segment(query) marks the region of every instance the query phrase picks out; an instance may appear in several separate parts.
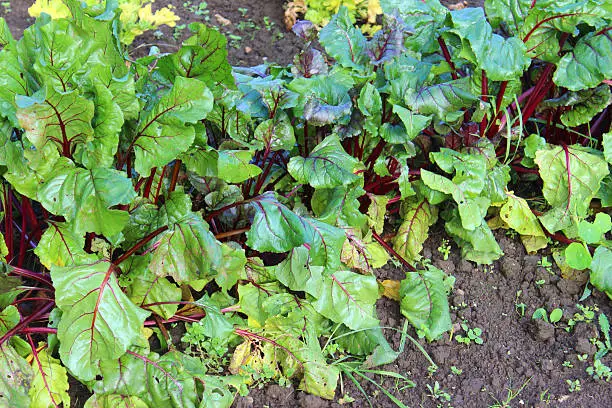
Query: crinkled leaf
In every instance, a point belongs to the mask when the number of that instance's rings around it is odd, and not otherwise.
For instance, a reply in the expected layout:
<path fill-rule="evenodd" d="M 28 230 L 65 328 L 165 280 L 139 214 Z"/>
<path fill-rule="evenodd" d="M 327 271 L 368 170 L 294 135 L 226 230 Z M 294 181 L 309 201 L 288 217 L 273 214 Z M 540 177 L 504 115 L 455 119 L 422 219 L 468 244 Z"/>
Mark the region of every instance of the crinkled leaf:
<path fill-rule="evenodd" d="M 275 274 L 278 281 L 292 290 L 297 291 L 304 291 L 315 297 L 319 295 L 321 287 L 323 267 L 310 265 L 309 251 L 306 247 L 300 246 L 291 250 L 287 258 L 275 266 Z"/>
<path fill-rule="evenodd" d="M 198 23 L 189 24 L 189 29 L 194 35 L 185 41 L 182 47 L 175 53 L 161 58 L 158 63 L 159 70 L 170 80 L 177 76 L 188 78 L 194 78 L 204 82 L 212 89 L 220 85 L 231 88 L 235 87 L 230 64 L 227 59 L 227 41 L 224 35 L 219 32 L 217 28 Z"/>
<path fill-rule="evenodd" d="M 203 82 L 189 78 L 177 77 L 172 88 L 141 120 L 132 143 L 136 157 L 134 168 L 139 174 L 148 175 L 151 168 L 165 165 L 182 153 L 188 150 L 195 138 L 194 128 L 189 124 L 198 122 L 206 117 L 213 107 L 213 95 Z"/>
<path fill-rule="evenodd" d="M 451 121 L 459 118 L 462 114 L 460 110 L 471 106 L 478 98 L 470 92 L 468 83 L 462 79 L 451 81 L 440 84 L 426 86 L 421 88 L 416 91 L 412 90 L 408 90 L 405 97 L 405 102 L 411 110 L 422 115 L 435 115 L 438 119 Z"/>
<path fill-rule="evenodd" d="M 98 168 L 90 170 L 68 166 L 58 169 L 53 178 L 49 179 L 39 192 L 39 200 L 46 209 L 55 214 L 64 216 L 69 223 L 73 226 L 75 233 L 93 232 L 109 236 L 119 233 L 128 221 L 129 216 L 127 212 L 108 208 L 120 204 L 129 204 L 136 195 L 131 182 L 123 173 L 112 169 Z"/>
<path fill-rule="evenodd" d="M 376 32 L 372 38 L 367 44 L 367 54 L 374 65 L 379 65 L 401 54 L 404 50 L 404 33 L 405 27 L 404 22 L 396 15 L 386 13 L 383 17 L 383 24 L 382 29 Z"/>
<path fill-rule="evenodd" d="M 423 244 L 428 237 L 429 227 L 437 221 L 437 217 L 438 211 L 436 207 L 431 205 L 426 199 L 412 199 L 405 201 L 402 205 L 402 217 L 403 221 L 399 228 L 396 236 L 394 240 L 394 249 L 409 262 L 416 260 L 420 257 L 420 253 L 423 248 Z"/>
<path fill-rule="evenodd" d="M 33 365 L 34 377 L 29 391 L 29 395 L 32 401 L 31 408 L 47 408 L 50 406 L 58 406 L 62 404 L 65 408 L 70 406 L 70 397 L 68 393 L 69 386 L 66 368 L 62 366 L 60 360 L 53 358 L 47 349 L 42 349 L 38 354 L 38 359 L 34 358 L 32 363 Z"/>
<path fill-rule="evenodd" d="M 170 276 L 178 283 L 189 282 L 214 277 L 217 266 L 221 264 L 222 250 L 220 244 L 209 230 L 208 224 L 203 220 L 200 214 L 191 212 L 189 207 L 180 209 L 171 215 L 169 229 L 160 236 L 158 246 L 153 255 L 149 267 L 154 274 L 161 277 Z"/>
<path fill-rule="evenodd" d="M 348 327 L 355 330 L 374 327 L 380 323 L 375 316 L 375 303 L 378 298 L 378 287 L 375 276 L 365 276 L 348 271 L 337 271 L 324 279 L 322 290 L 313 305 L 319 313 L 335 322 L 344 324 Z"/>
<path fill-rule="evenodd" d="M 387 205 L 389 201 L 389 197 L 383 196 L 372 195 L 370 198 L 370 204 L 368 208 L 368 223 L 370 226 L 376 233 L 381 234 L 384 228 L 385 216 L 387 213 Z"/>
<path fill-rule="evenodd" d="M 401 281 L 400 292 L 400 310 L 417 330 L 421 331 L 428 341 L 435 340 L 452 327 L 447 296 L 450 289 L 447 281 L 448 277 L 443 271 L 429 265 L 427 270 L 408 273 L 406 278 Z"/>
<path fill-rule="evenodd" d="M 345 186 L 353 183 L 360 177 L 353 173 L 358 161 L 345 152 L 337 136 L 328 136 L 314 148 L 308 157 L 304 158 L 298 156 L 291 159 L 288 166 L 288 172 L 299 182 L 305 184 L 309 184 L 315 188 L 331 188 L 339 186 Z"/>
<path fill-rule="evenodd" d="M 605 33 L 600 35 L 587 35 L 579 39 L 576 45 L 572 51 L 564 55 L 559 62 L 553 77 L 553 81 L 558 85 L 573 91 L 592 88 L 600 84 L 602 80 L 612 78 L 612 37 Z"/>
<path fill-rule="evenodd" d="M 309 246 L 310 256 L 314 265 L 332 268 L 339 266 L 341 248 L 346 238 L 343 230 L 311 218 L 299 216 L 277 201 L 273 193 L 269 192 L 255 198 L 251 204 L 255 211 L 255 216 L 251 228 L 247 234 L 247 245 L 253 249 L 262 252 L 282 253 L 305 244 Z"/>
<path fill-rule="evenodd" d="M 377 242 L 372 239 L 372 235 L 370 232 L 364 237 L 357 231 L 346 230 L 347 240 L 345 241 L 341 255 L 342 262 L 347 266 L 358 270 L 365 274 L 373 274 L 375 269 L 381 268 L 389 261 L 389 253 Z"/>
<path fill-rule="evenodd" d="M 399 143 L 403 144 L 413 140 L 415 138 L 431 123 L 431 117 L 427 116 L 419 115 L 399 105 L 393 105 L 393 112 L 398 115 L 404 126 L 404 136 L 401 140 L 385 138 L 385 134 L 382 135 L 385 140 L 391 143 Z"/>
<path fill-rule="evenodd" d="M 599 189 L 601 181 L 609 174 L 608 164 L 600 157 L 575 147 L 567 147 L 557 146 L 545 150 L 541 150 L 537 152 L 535 161 L 540 169 L 540 175 L 544 183 L 543 188 L 544 197 L 553 208 L 540 218 L 542 223 L 551 233 L 568 227 L 574 223 L 573 218 L 585 216 L 591 201 Z"/>
<path fill-rule="evenodd" d="M 213 303 L 208 295 L 205 296 L 193 303 L 205 311 L 206 315 L 201 321 L 196 323 L 201 325 L 203 329 L 203 334 L 212 338 L 216 338 L 225 339 L 233 333 L 234 329 L 233 325 L 221 312 L 218 306 Z"/>
<path fill-rule="evenodd" d="M 602 143 L 604 154 L 604 156 L 606 160 L 609 164 L 612 164 L 612 132 L 608 132 L 603 134 Z"/>
<path fill-rule="evenodd" d="M 50 272 L 57 292 L 56 303 L 63 313 L 58 329 L 58 337 L 60 341 L 60 354 L 62 361 L 79 380 L 86 381 L 93 380 L 99 371 L 98 363 L 102 360 L 119 358 L 139 338 L 144 319 L 150 314 L 135 306 L 121 290 L 113 271 L 115 266 L 107 262 L 99 262 L 94 264 L 69 267 L 54 267 Z"/>
<path fill-rule="evenodd" d="M 364 227 L 367 222 L 367 216 L 359 211 L 360 204 L 358 199 L 366 193 L 360 185 L 361 179 L 358 182 L 348 186 L 343 186 L 330 189 L 326 188 L 317 189 L 313 194 L 311 200 L 312 209 L 318 220 L 332 225 L 336 225 L 341 227 L 360 228 Z"/>
<path fill-rule="evenodd" d="M 594 287 L 607 294 L 610 299 L 612 299 L 612 251 L 604 246 L 600 246 L 596 248 L 590 268 L 591 269 L 590 280 Z"/>
<path fill-rule="evenodd" d="M 453 210 L 446 216 L 447 220 L 445 224 L 446 231 L 454 238 L 461 250 L 462 255 L 465 259 L 482 264 L 490 264 L 501 257 L 503 253 L 486 222 L 483 219 L 481 224 L 473 230 L 466 230 L 463 226 L 457 210 Z"/>
<path fill-rule="evenodd" d="M 240 279 L 245 277 L 245 266 L 247 262 L 244 249 L 243 249 L 237 245 L 233 246 L 232 245 L 223 243 L 222 245 L 222 258 L 220 263 L 216 268 L 216 273 L 215 280 L 221 289 L 227 291 L 231 289 L 238 281 Z"/>
<path fill-rule="evenodd" d="M 327 25 L 319 32 L 319 41 L 324 46 L 327 53 L 343 66 L 358 69 L 362 69 L 366 59 L 365 49 L 367 45 L 366 40 L 361 31 L 354 26 L 350 18 L 348 9 L 342 6 Z"/>
<path fill-rule="evenodd" d="M 561 115 L 561 120 L 563 124 L 569 127 L 575 127 L 589 122 L 600 112 L 612 103 L 612 94 L 608 85 L 602 85 L 592 89 L 582 90 L 575 92 L 568 92 L 557 98 L 545 101 L 543 105 L 555 107 L 559 106 L 572 108 L 564 111 Z"/>
<path fill-rule="evenodd" d="M 259 124 L 255 131 L 255 139 L 262 141 L 266 147 L 274 151 L 277 150 L 291 150 L 295 144 L 294 129 L 286 116 L 279 119 L 269 119 Z"/>

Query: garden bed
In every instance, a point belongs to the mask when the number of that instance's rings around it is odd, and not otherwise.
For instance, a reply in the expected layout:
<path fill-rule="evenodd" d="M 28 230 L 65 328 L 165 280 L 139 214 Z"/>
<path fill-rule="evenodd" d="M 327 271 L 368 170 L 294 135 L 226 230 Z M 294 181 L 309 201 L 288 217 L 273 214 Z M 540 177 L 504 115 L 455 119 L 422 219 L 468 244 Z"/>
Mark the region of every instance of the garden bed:
<path fill-rule="evenodd" d="M 592 339 L 602 338 L 596 318 L 602 313 L 612 318 L 612 309 L 607 295 L 595 290 L 585 301 L 580 301 L 589 273 L 561 277 L 562 273 L 554 263 L 549 248 L 536 255 L 527 254 L 519 238 L 507 236 L 501 229 L 494 233 L 505 256 L 488 266 L 480 266 L 461 259 L 459 248 L 450 239 L 440 222 L 431 229 L 422 255 L 447 274 L 457 278 L 450 299 L 453 330 L 431 344 L 420 338 L 411 326 L 406 334 L 418 341 L 419 347 L 407 339 L 404 352 L 391 364 L 376 368 L 404 376 L 402 380 L 386 374 L 364 373 L 408 407 L 505 407 L 516 406 L 539 407 L 607 407 L 612 397 L 610 383 L 595 380 L 586 372 L 597 349 Z M 199 1 L 157 0 L 156 7 L 174 5 L 183 25 L 192 22 L 208 22 L 218 26 L 229 38 L 229 62 L 236 66 L 254 66 L 265 62 L 290 63 L 304 42 L 284 29 L 282 1 L 209 0 L 206 8 L 199 8 Z M 297 390 L 296 384 L 283 387 L 271 383 L 262 388 L 252 388 L 248 396 L 237 397 L 234 407 L 311 407 L 368 406 L 367 397 L 345 376 L 333 402 Z M 135 55 L 146 55 L 150 44 L 158 44 L 162 52 L 173 52 L 187 35 L 188 29 L 162 27 L 158 33 L 150 32 L 138 38 L 134 45 Z M 378 316 L 393 349 L 400 347 L 404 319 L 397 301 L 384 297 L 377 301 Z M 2 13 L 16 36 L 34 21 L 27 17 L 27 1 L 12 2 L 10 12 Z M 363 379 L 359 382 L 373 407 L 397 406 L 373 383 Z M 398 263 L 375 271 L 378 281 L 405 279 L 405 269 Z M 82 407 L 91 394 L 75 380 L 70 390 L 73 407 Z M 531 317 L 538 308 L 562 310 L 563 318 L 555 324 Z M 458 343 L 457 336 L 468 336 L 462 322 L 470 329 L 481 328 L 479 345 L 474 338 Z M 387 232 L 393 233 L 400 225 L 393 215 L 387 218 Z M 180 344 L 181 328 L 169 333 Z M 565 330 L 570 320 L 578 321 L 571 330 Z M 609 354 L 601 360 L 609 366 L 612 362 Z M 432 367 L 423 350 L 429 355 L 436 367 Z"/>

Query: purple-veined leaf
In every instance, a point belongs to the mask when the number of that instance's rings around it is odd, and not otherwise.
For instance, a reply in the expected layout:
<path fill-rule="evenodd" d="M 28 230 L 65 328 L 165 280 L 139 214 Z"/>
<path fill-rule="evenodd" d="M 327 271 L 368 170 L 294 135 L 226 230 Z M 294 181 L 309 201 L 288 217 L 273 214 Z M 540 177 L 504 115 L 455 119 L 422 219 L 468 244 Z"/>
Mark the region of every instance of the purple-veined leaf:
<path fill-rule="evenodd" d="M 574 91 L 595 87 L 600 84 L 603 79 L 612 79 L 612 35 L 608 32 L 600 35 L 590 35 L 580 38 L 577 43 L 572 52 L 565 54 L 558 63 L 552 80 L 558 85 Z"/>
<path fill-rule="evenodd" d="M 50 222 L 48 227 L 34 251 L 40 261 L 46 268 L 50 269 L 54 266 L 71 266 L 77 264 L 92 263 L 97 260 L 95 255 L 86 253 L 84 249 L 85 243 L 85 238 L 83 233 L 79 234 L 74 232 L 71 225 L 64 223 L 54 223 Z"/>
<path fill-rule="evenodd" d="M 313 48 L 310 47 L 295 56 L 294 60 L 294 64 L 292 68 L 292 72 L 294 75 L 309 78 L 315 75 L 325 75 L 328 71 L 328 66 L 321 52 Z"/>
<path fill-rule="evenodd" d="M 313 265 L 334 268 L 340 265 L 340 253 L 346 237 L 343 230 L 312 218 L 299 216 L 278 201 L 273 192 L 268 192 L 251 200 L 250 205 L 255 211 L 255 216 L 251 228 L 247 234 L 247 245 L 253 249 L 263 252 L 283 253 L 305 244 L 309 246 L 311 261 Z"/>
<path fill-rule="evenodd" d="M 20 125 L 25 131 L 25 136 L 39 151 L 48 143 L 54 143 L 63 156 L 71 157 L 75 144 L 88 142 L 92 140 L 94 131 L 91 124 L 94 114 L 94 103 L 90 100 L 86 99 L 76 91 L 60 93 L 51 87 L 46 87 L 31 97 L 19 97 L 17 115 Z"/>
<path fill-rule="evenodd" d="M 29 408 L 47 408 L 51 406 L 59 406 L 63 404 L 64 407 L 70 407 L 70 397 L 68 393 L 69 386 L 66 368 L 62 366 L 60 360 L 53 358 L 47 349 L 43 349 L 37 353 L 32 362 L 34 373 L 29 394 L 32 402 Z"/>
<path fill-rule="evenodd" d="M 91 170 L 73 167 L 70 162 L 68 165 L 57 169 L 53 177 L 45 183 L 38 193 L 39 200 L 47 210 L 55 214 L 64 216 L 71 224 L 75 233 L 94 232 L 105 235 L 111 236 L 120 232 L 127 223 L 129 216 L 127 212 L 108 208 L 120 204 L 128 204 L 136 196 L 130 180 L 121 172 L 112 169 L 98 168 Z"/>
<path fill-rule="evenodd" d="M 402 280 L 400 287 L 400 305 L 401 311 L 416 329 L 422 332 L 429 341 L 435 340 L 452 327 L 449 310 L 448 299 L 448 294 L 454 282 L 441 270 L 430 265 L 427 270 L 416 271 L 408 273 L 406 279 Z"/>
<path fill-rule="evenodd" d="M 85 402 L 84 408 L 150 408 L 146 403 L 136 396 L 121 395 L 113 394 L 100 395 L 94 394 Z"/>
<path fill-rule="evenodd" d="M 375 327 L 380 323 L 375 315 L 375 303 L 379 296 L 378 291 L 378 285 L 374 276 L 366 276 L 348 271 L 340 270 L 326 276 L 321 284 L 321 292 L 313 303 L 316 310 L 324 316 L 335 322 L 344 324 L 348 327 L 355 330 Z"/>
<path fill-rule="evenodd" d="M 391 14 L 385 14 L 383 17 L 383 24 L 382 29 L 375 33 L 373 37 L 367 44 L 367 54 L 374 65 L 379 65 L 400 55 L 404 50 L 404 39 L 405 25 L 399 16 Z"/>
<path fill-rule="evenodd" d="M 423 248 L 423 244 L 427 238 L 430 226 L 436 222 L 438 212 L 437 207 L 433 206 L 425 199 L 415 200 L 417 199 L 411 199 L 403 202 L 401 208 L 403 221 L 394 240 L 394 249 L 409 262 L 413 262 L 420 257 L 420 253 Z"/>
<path fill-rule="evenodd" d="M 63 313 L 57 332 L 60 343 L 60 354 L 62 361 L 76 377 L 83 381 L 93 380 L 99 372 L 99 361 L 120 358 L 141 335 L 142 325 L 149 313 L 135 306 L 119 287 L 114 273 L 115 267 L 112 263 L 102 261 L 93 264 L 65 267 L 55 267 L 50 271 L 56 291 L 56 303 Z"/>
<path fill-rule="evenodd" d="M 549 232 L 553 233 L 573 225 L 576 217 L 585 217 L 591 201 L 595 196 L 603 179 L 609 174 L 608 164 L 604 159 L 588 152 L 579 147 L 556 146 L 540 150 L 536 154 L 535 162 L 540 169 L 540 175 L 543 181 L 543 195 L 547 202 L 552 206 L 551 210 L 541 216 L 540 220 Z"/>
<path fill-rule="evenodd" d="M 176 77 L 173 87 L 140 121 L 132 143 L 136 158 L 134 168 L 139 174 L 148 175 L 153 167 L 164 166 L 182 153 L 188 150 L 195 138 L 195 129 L 189 125 L 205 118 L 212 109 L 213 105 L 213 95 L 203 82 L 193 79 Z"/>
<path fill-rule="evenodd" d="M 342 6 L 327 25 L 319 32 L 319 40 L 324 47 L 327 53 L 343 66 L 355 69 L 362 69 L 366 59 L 365 49 L 367 45 L 366 40 L 361 31 L 352 24 L 347 7 Z"/>
<path fill-rule="evenodd" d="M 435 115 L 437 118 L 450 121 L 458 118 L 464 113 L 460 110 L 471 106 L 479 99 L 470 92 L 469 84 L 463 79 L 438 84 L 425 86 L 416 91 L 408 91 L 406 95 L 406 103 L 411 110 L 422 115 Z"/>
<path fill-rule="evenodd" d="M 29 407 L 31 401 L 28 392 L 32 380 L 33 374 L 32 368 L 23 357 L 21 357 L 13 347 L 9 343 L 0 344 L 0 405 L 6 407 Z"/>
<path fill-rule="evenodd" d="M 345 152 L 337 136 L 330 136 L 315 147 L 308 157 L 304 158 L 298 156 L 291 159 L 288 165 L 288 172 L 299 182 L 305 184 L 309 184 L 316 189 L 319 188 L 332 188 L 340 186 L 346 186 L 355 182 L 360 177 L 353 173 L 358 164 L 357 160 Z"/>

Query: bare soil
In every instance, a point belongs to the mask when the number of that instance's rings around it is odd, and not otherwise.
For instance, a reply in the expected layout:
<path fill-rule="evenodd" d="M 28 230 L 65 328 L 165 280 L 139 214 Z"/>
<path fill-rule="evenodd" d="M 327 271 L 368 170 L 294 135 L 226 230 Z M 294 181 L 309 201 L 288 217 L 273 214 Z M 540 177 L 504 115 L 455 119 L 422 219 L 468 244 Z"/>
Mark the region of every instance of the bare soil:
<path fill-rule="evenodd" d="M 408 407 L 489 407 L 506 400 L 509 390 L 515 391 L 525 385 L 519 395 L 506 406 L 578 408 L 610 407 L 612 403 L 612 387 L 607 383 L 593 380 L 585 371 L 595 350 L 589 339 L 598 336 L 596 323 L 578 323 L 572 332 L 565 331 L 566 323 L 578 310 L 576 306 L 582 294 L 586 276 L 578 276 L 571 280 L 561 278 L 557 268 L 550 271 L 538 266 L 541 255 L 527 255 L 520 243 L 499 233 L 497 237 L 506 255 L 491 267 L 483 268 L 461 260 L 457 248 L 453 246 L 449 260 L 444 260 L 437 249 L 445 236 L 442 229 L 432 231 L 423 254 L 436 265 L 456 277 L 455 288 L 451 297 L 452 315 L 457 331 L 453 340 L 446 334 L 443 339 L 431 344 L 418 340 L 439 367 L 435 373 L 428 371 L 429 362 L 413 344 L 407 343 L 406 350 L 396 362 L 383 368 L 405 375 L 414 382 L 415 388 L 402 389 L 394 380 L 378 376 L 373 377 Z M 233 37 L 228 48 L 230 61 L 234 65 L 256 65 L 266 62 L 289 63 L 299 47 L 299 41 L 283 27 L 283 0 L 208 0 L 208 21 Z M 236 399 L 235 406 L 240 408 L 257 407 L 340 407 L 339 399 L 347 394 L 356 400 L 347 406 L 367 407 L 367 401 L 356 387 L 344 378 L 344 390 L 338 390 L 336 401 L 330 402 L 298 391 L 293 387 L 285 388 L 273 385 L 251 391 L 250 395 Z M 0 13 L 17 36 L 34 21 L 26 15 L 32 0 L 12 0 L 10 13 L 0 6 Z M 157 35 L 149 34 L 140 38 L 135 45 L 145 52 L 150 44 L 164 43 L 170 52 L 177 45 L 188 30 L 164 28 Z M 377 307 L 383 326 L 401 328 L 403 320 L 396 302 L 382 298 Z M 156 7 L 173 4 L 183 24 L 195 21 L 206 22 L 206 15 L 196 15 L 184 7 L 185 0 L 157 0 Z M 563 322 L 555 326 L 531 319 L 534 310 L 540 307 L 550 310 L 558 306 L 564 310 Z M 456 334 L 463 334 L 458 324 L 463 322 L 483 330 L 483 345 L 457 343 Z M 361 383 L 375 408 L 396 406 L 372 384 Z M 611 303 L 603 294 L 595 293 L 581 304 L 597 307 L 612 319 Z M 71 386 L 74 407 L 82 407 L 90 393 L 75 381 Z M 402 279 L 405 273 L 399 268 L 384 268 L 377 273 L 379 279 Z M 432 397 L 427 385 L 433 387 L 436 381 L 452 397 L 449 402 Z M 581 391 L 570 392 L 566 380 L 580 380 Z M 391 343 L 397 348 L 400 338 L 399 332 L 387 331 Z M 466 6 L 465 2 L 442 2 L 453 7 Z M 260 29 L 239 24 L 243 20 L 250 20 Z M 577 355 L 586 353 L 590 355 L 587 361 L 579 361 Z M 524 316 L 515 304 L 525 303 Z M 473 6 L 482 6 L 482 0 L 469 2 Z M 460 375 L 451 372 L 453 366 L 462 371 Z M 603 361 L 612 366 L 611 355 Z"/>

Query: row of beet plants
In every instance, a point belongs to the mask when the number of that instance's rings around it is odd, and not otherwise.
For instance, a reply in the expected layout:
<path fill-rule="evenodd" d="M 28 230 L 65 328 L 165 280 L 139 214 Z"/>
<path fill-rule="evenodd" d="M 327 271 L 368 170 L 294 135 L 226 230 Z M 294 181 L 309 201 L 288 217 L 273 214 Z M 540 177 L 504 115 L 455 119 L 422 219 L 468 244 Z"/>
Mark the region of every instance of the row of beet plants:
<path fill-rule="evenodd" d="M 341 371 L 340 360 L 371 368 L 393 361 L 399 354 L 387 342 L 374 305 L 383 293 L 399 299 L 401 311 L 420 336 L 432 342 L 451 328 L 447 297 L 455 280 L 420 256 L 431 226 L 439 220 L 467 260 L 489 265 L 503 255 L 491 229 L 504 228 L 517 233 L 530 253 L 552 244 L 556 260 L 563 269 L 590 269 L 590 284 L 612 296 L 610 228 L 612 140 L 611 121 L 612 36 L 609 1 L 485 1 L 485 7 L 450 11 L 434 0 L 385 0 L 382 29 L 368 39 L 352 23 L 344 7 L 319 34 L 307 21 L 293 27 L 305 45 L 289 67 L 271 65 L 234 69 L 227 63 L 226 40 L 217 30 L 194 23 L 191 36 L 176 53 L 164 54 L 154 48 L 149 56 L 135 60 L 117 38 L 121 25 L 115 0 L 90 10 L 76 0 L 65 0 L 71 17 L 52 20 L 43 13 L 17 42 L 3 20 L 0 29 L 0 155 L 3 270 L 0 274 L 0 405 L 15 407 L 69 406 L 68 374 L 92 391 L 87 407 L 228 407 L 237 393 L 264 380 L 294 381 L 303 391 L 333 399 Z M 377 279 L 376 270 L 392 260 L 407 272 L 398 289 Z M 169 333 L 172 327 L 182 327 L 201 347 L 186 347 Z"/>

